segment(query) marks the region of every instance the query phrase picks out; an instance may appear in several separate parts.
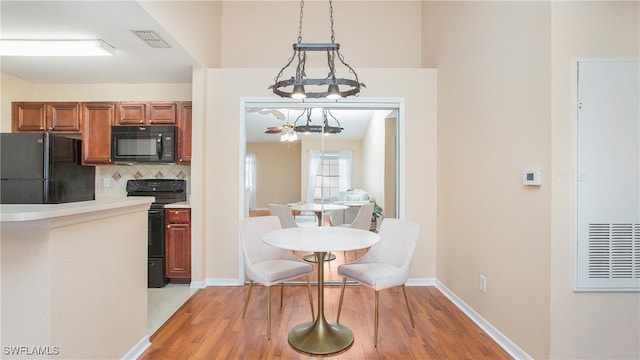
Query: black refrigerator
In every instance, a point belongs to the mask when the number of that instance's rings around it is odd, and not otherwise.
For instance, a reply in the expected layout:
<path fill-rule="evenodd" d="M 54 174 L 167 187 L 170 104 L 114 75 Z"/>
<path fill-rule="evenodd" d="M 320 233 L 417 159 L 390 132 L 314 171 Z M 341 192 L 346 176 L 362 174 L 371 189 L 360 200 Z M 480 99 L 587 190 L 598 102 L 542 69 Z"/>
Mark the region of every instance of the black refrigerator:
<path fill-rule="evenodd" d="M 82 140 L 68 136 L 48 133 L 0 133 L 0 204 L 52 204 L 91 200 L 95 200 L 95 168 L 91 166 L 83 166 L 81 162 Z"/>

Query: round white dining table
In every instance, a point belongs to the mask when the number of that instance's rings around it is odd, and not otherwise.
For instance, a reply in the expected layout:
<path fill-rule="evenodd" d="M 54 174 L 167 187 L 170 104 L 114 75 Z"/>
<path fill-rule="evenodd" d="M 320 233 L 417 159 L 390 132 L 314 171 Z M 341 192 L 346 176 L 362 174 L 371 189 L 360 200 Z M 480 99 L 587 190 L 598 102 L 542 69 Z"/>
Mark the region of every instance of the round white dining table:
<path fill-rule="evenodd" d="M 318 286 L 318 313 L 315 321 L 300 324 L 291 329 L 288 335 L 288 341 L 297 350 L 311 354 L 322 355 L 336 353 L 349 347 L 354 342 L 354 336 L 352 331 L 342 324 L 326 320 L 324 316 L 324 264 L 326 254 L 331 251 L 349 251 L 369 247 L 380 241 L 380 236 L 374 232 L 358 229 L 338 227 L 299 227 L 278 230 L 269 232 L 263 235 L 263 241 L 272 246 L 284 249 L 298 251 L 313 251 L 317 260 Z"/>
<path fill-rule="evenodd" d="M 318 222 L 318 226 L 322 226 L 322 217 L 323 213 L 336 210 L 343 210 L 348 208 L 348 206 L 339 204 L 327 204 L 305 203 L 291 203 L 287 205 L 289 205 L 292 210 L 301 211 L 313 211 L 317 218 Z"/>

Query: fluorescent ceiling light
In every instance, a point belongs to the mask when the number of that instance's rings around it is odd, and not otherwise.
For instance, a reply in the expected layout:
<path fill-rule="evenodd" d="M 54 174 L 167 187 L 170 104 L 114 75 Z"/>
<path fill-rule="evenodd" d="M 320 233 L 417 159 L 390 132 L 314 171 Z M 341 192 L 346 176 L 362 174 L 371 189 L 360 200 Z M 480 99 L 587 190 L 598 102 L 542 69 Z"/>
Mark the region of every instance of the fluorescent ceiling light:
<path fill-rule="evenodd" d="M 114 48 L 102 40 L 28 40 L 6 39 L 0 41 L 0 56 L 115 56 L 115 48 Z"/>

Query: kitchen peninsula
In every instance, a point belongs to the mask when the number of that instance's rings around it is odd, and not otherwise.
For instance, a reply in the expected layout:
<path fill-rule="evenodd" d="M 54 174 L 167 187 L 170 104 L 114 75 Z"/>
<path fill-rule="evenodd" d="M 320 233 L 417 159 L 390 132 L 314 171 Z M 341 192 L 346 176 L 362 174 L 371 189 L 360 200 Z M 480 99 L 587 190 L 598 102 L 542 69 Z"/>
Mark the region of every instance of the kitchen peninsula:
<path fill-rule="evenodd" d="M 38 354 L 53 358 L 75 358 L 94 359 L 134 357 L 148 346 L 147 325 L 147 212 L 154 197 L 116 197 L 106 199 L 58 204 L 0 205 L 0 244 L 2 293 L 0 302 L 2 321 L 0 336 L 4 354 L 14 358 L 25 358 Z"/>

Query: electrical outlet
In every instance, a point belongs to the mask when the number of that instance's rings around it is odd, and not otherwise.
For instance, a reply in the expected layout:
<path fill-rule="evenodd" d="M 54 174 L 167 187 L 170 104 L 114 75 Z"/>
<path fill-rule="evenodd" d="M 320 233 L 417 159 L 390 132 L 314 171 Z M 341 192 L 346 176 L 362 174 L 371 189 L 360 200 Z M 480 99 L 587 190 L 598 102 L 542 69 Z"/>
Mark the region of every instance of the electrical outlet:
<path fill-rule="evenodd" d="M 103 187 L 105 188 L 109 188 L 110 186 L 110 178 L 106 177 L 104 178 L 103 179 Z"/>
<path fill-rule="evenodd" d="M 487 291 L 487 280 L 485 276 L 481 275 L 480 276 L 480 290 L 482 293 L 486 293 Z"/>

